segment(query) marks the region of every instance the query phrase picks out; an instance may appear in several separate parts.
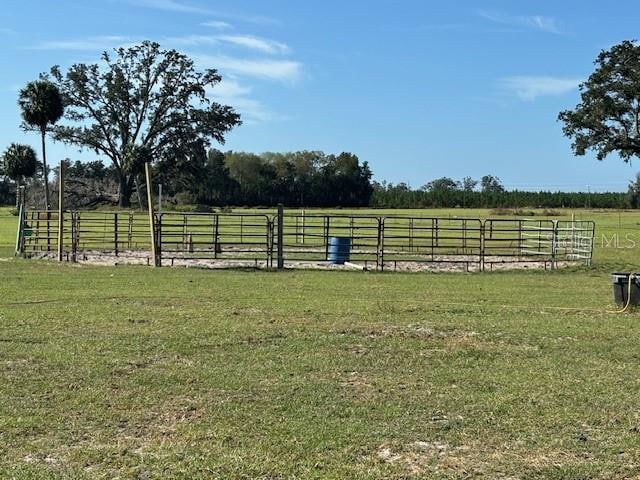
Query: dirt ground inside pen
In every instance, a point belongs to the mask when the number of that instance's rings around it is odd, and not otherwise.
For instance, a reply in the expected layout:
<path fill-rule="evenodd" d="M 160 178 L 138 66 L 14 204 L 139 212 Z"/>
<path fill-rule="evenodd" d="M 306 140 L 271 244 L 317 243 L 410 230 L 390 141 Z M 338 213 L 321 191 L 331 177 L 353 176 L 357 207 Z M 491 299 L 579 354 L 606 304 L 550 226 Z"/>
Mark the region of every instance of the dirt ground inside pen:
<path fill-rule="evenodd" d="M 354 261 L 339 265 L 325 261 L 307 260 L 285 261 L 284 265 L 285 269 L 348 270 L 413 272 L 478 272 L 483 270 L 483 266 L 477 256 L 469 255 L 437 255 L 427 260 L 419 261 L 385 261 L 383 269 L 374 262 Z M 253 258 L 247 255 L 246 258 L 197 258 L 190 254 L 176 254 L 162 257 L 162 266 L 169 267 L 224 269 L 229 268 L 255 268 L 262 269 L 275 268 L 276 262 L 269 262 L 263 258 Z M 124 251 L 115 256 L 115 252 L 86 251 L 78 253 L 75 259 L 65 253 L 63 260 L 81 264 L 111 266 L 124 265 L 153 265 L 153 258 L 147 251 Z M 563 261 L 556 261 L 554 265 L 550 260 L 541 260 L 529 257 L 507 256 L 488 256 L 484 259 L 484 271 L 529 270 L 547 270 L 577 266 L 581 262 Z M 55 252 L 33 252 L 28 255 L 35 259 L 55 260 L 57 256 Z"/>

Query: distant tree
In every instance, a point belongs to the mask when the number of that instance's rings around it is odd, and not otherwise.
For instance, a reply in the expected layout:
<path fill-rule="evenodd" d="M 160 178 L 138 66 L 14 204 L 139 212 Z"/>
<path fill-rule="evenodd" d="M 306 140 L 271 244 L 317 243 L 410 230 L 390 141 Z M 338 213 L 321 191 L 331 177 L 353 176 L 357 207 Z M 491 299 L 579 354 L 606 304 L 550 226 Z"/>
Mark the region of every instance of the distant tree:
<path fill-rule="evenodd" d="M 470 192 L 475 190 L 476 186 L 478 185 L 478 181 L 468 176 L 463 178 L 462 183 L 462 190 L 466 192 Z"/>
<path fill-rule="evenodd" d="M 231 177 L 228 169 L 225 164 L 225 158 L 223 153 L 216 149 L 212 149 L 208 152 L 202 181 L 199 185 L 198 196 L 198 201 L 203 204 L 222 206 L 231 204 L 233 202 L 238 185 Z"/>
<path fill-rule="evenodd" d="M 174 50 L 162 50 L 158 43 L 147 41 L 129 48 L 117 48 L 113 56 L 104 51 L 101 64 L 75 64 L 64 75 L 56 65 L 50 70 L 51 77 L 62 93 L 67 107 L 65 118 L 73 124 L 53 127 L 54 139 L 89 149 L 110 159 L 115 169 L 119 184 L 119 206 L 128 207 L 135 182 L 140 172 L 140 159 L 164 160 L 182 150 L 182 158 L 189 159 L 193 145 L 209 146 L 213 140 L 224 144 L 224 135 L 241 122 L 239 115 L 230 107 L 211 101 L 208 97 L 209 90 L 222 80 L 216 69 L 207 69 L 202 72 L 196 70 L 192 59 Z"/>
<path fill-rule="evenodd" d="M 640 173 L 636 175 L 635 180 L 629 183 L 626 201 L 628 206 L 635 209 L 640 208 Z"/>
<path fill-rule="evenodd" d="M 481 186 L 481 191 L 485 193 L 499 193 L 504 192 L 504 188 L 499 178 L 491 175 L 486 175 L 481 178 L 480 184 Z"/>
<path fill-rule="evenodd" d="M 48 168 L 46 158 L 45 136 L 48 128 L 56 123 L 62 116 L 64 112 L 63 100 L 59 90 L 54 84 L 47 80 L 41 79 L 41 80 L 30 82 L 20 91 L 18 103 L 21 110 L 23 121 L 23 128 L 27 130 L 36 130 L 40 132 L 41 138 L 45 208 L 49 209 L 50 205 L 48 176 Z"/>
<path fill-rule="evenodd" d="M 594 151 L 598 160 L 602 160 L 614 151 L 627 163 L 634 157 L 640 156 L 640 47 L 636 42 L 624 41 L 606 50 L 601 51 L 595 61 L 596 68 L 586 81 L 580 85 L 581 101 L 574 109 L 560 112 L 558 117 L 563 123 L 563 133 L 572 140 L 572 149 L 575 155 L 583 156 L 589 150 Z"/>
<path fill-rule="evenodd" d="M 30 146 L 14 143 L 12 143 L 5 151 L 2 158 L 3 162 L 2 170 L 4 174 L 16 182 L 16 206 L 18 206 L 20 188 L 22 181 L 26 178 L 33 177 L 37 171 L 38 163 L 35 152 Z"/>
<path fill-rule="evenodd" d="M 431 181 L 424 185 L 421 189 L 425 191 L 432 192 L 437 192 L 454 191 L 460 189 L 460 183 L 448 177 L 442 177 Z"/>

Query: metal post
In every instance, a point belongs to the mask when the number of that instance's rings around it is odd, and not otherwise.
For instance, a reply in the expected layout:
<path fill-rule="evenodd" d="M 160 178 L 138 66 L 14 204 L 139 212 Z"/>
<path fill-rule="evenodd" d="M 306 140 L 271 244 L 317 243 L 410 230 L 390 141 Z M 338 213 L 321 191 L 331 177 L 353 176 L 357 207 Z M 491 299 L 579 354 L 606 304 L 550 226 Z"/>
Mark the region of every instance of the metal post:
<path fill-rule="evenodd" d="M 486 230 L 486 224 L 487 220 L 481 221 L 480 228 L 480 265 L 479 267 L 482 273 L 485 269 L 485 246 L 486 238 L 485 234 Z"/>
<path fill-rule="evenodd" d="M 214 258 L 217 258 L 218 253 L 221 253 L 221 249 L 219 245 L 219 215 L 215 213 L 214 232 L 214 236 L 213 240 L 214 246 Z"/>
<path fill-rule="evenodd" d="M 162 184 L 159 184 L 159 188 L 158 207 L 158 212 L 161 216 L 162 214 Z"/>
<path fill-rule="evenodd" d="M 325 216 L 325 230 L 324 234 L 325 248 L 325 261 L 328 261 L 329 247 L 329 242 L 330 222 L 330 218 L 329 216 Z"/>
<path fill-rule="evenodd" d="M 115 256 L 117 257 L 119 252 L 118 249 L 118 214 L 116 211 L 114 214 L 114 246 Z"/>
<path fill-rule="evenodd" d="M 63 257 L 64 226 L 64 193 L 65 171 L 65 162 L 60 162 L 59 171 L 59 188 L 58 211 L 58 234 L 57 257 L 58 261 L 62 263 Z"/>
<path fill-rule="evenodd" d="M 149 221 L 150 235 L 151 241 L 152 253 L 154 260 L 154 266 L 157 267 L 161 266 L 160 261 L 157 254 L 156 233 L 154 217 L 152 192 L 151 175 L 150 165 L 147 161 L 145 164 L 146 188 L 147 192 L 147 198 Z"/>
<path fill-rule="evenodd" d="M 283 270 L 284 268 L 283 240 L 284 234 L 284 209 L 282 204 L 278 204 L 277 211 L 277 270 Z"/>
<path fill-rule="evenodd" d="M 72 249 L 71 258 L 74 263 L 77 261 L 77 252 L 78 240 L 79 218 L 77 215 L 72 213 L 72 219 L 71 226 L 72 224 L 71 239 L 72 244 L 71 247 Z"/>
<path fill-rule="evenodd" d="M 556 267 L 557 240 L 558 232 L 558 221 L 552 219 L 552 228 L 551 251 L 552 258 L 551 263 L 551 268 L 553 271 Z"/>
<path fill-rule="evenodd" d="M 384 218 L 378 218 L 378 227 L 377 250 L 377 256 L 376 260 L 377 264 L 376 267 L 383 271 L 384 271 Z"/>

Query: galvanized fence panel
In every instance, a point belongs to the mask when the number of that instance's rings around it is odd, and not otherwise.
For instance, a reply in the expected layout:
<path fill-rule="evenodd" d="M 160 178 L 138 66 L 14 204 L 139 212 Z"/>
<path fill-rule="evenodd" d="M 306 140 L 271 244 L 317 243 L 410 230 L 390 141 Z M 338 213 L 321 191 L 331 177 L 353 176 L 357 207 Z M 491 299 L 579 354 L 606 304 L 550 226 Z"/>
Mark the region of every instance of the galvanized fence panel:
<path fill-rule="evenodd" d="M 242 266 L 273 267 L 279 251 L 284 265 L 292 267 L 328 263 L 331 237 L 349 238 L 351 246 L 349 264 L 366 269 L 396 269 L 419 270 L 434 268 L 492 269 L 495 264 L 536 263 L 553 268 L 560 262 L 578 262 L 590 264 L 593 256 L 595 225 L 593 221 L 561 221 L 530 219 L 489 219 L 482 221 L 477 218 L 393 216 L 283 213 L 281 227 L 279 217 L 256 213 L 183 213 L 168 212 L 154 215 L 154 227 L 159 258 L 170 264 L 224 267 Z M 142 212 L 65 212 L 63 228 L 63 255 L 70 260 L 86 260 L 101 256 L 132 258 L 137 262 L 151 259 L 151 235 L 148 217 Z M 51 256 L 57 251 L 58 227 L 57 212 L 27 211 L 18 232 L 17 246 L 22 254 Z M 278 244 L 280 226 L 282 241 Z"/>
<path fill-rule="evenodd" d="M 283 217 L 282 234 L 282 249 L 285 261 L 295 265 L 304 262 L 316 263 L 328 261 L 330 241 L 331 237 L 338 237 L 349 238 L 351 247 L 350 256 L 350 261 L 362 263 L 365 268 L 376 265 L 380 238 L 381 219 L 377 216 L 357 215 L 289 214 L 285 213 Z M 277 215 L 274 219 L 274 231 L 279 230 Z M 274 247 L 277 251 L 277 238 L 274 234 Z"/>
<path fill-rule="evenodd" d="M 529 219 L 486 219 L 483 225 L 483 269 L 492 269 L 495 264 L 513 263 L 517 264 L 538 263 L 543 265 L 545 269 L 555 267 L 555 222 L 551 220 Z"/>
<path fill-rule="evenodd" d="M 593 254 L 595 234 L 595 223 L 592 221 L 556 221 L 556 235 L 555 242 L 556 258 L 560 260 L 571 261 L 578 261 L 590 265 L 592 260 Z"/>
<path fill-rule="evenodd" d="M 227 213 L 163 213 L 156 216 L 157 237 L 161 258 L 171 262 L 191 260 L 207 260 L 246 265 L 272 266 L 272 224 L 269 216 L 261 214 Z"/>
<path fill-rule="evenodd" d="M 482 224 L 479 219 L 467 218 L 410 217 L 394 216 L 383 218 L 383 238 L 380 262 L 381 268 L 392 266 L 395 270 L 399 265 L 412 264 L 463 264 L 467 270 L 470 265 L 480 265 L 482 252 Z"/>
<path fill-rule="evenodd" d="M 24 213 L 20 244 L 22 251 L 29 254 L 40 254 L 53 253 L 57 252 L 58 246 L 58 240 L 59 224 L 57 211 L 29 211 Z M 63 245 L 70 245 L 71 241 L 72 225 L 71 213 L 63 216 Z"/>

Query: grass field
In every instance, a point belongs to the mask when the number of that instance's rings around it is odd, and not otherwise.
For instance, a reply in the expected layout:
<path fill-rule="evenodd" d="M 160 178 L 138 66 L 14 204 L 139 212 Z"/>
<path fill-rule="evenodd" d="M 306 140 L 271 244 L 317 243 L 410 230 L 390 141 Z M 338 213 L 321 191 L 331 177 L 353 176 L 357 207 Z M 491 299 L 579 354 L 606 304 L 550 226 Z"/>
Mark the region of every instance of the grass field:
<path fill-rule="evenodd" d="M 578 212 L 597 221 L 598 237 L 594 268 L 565 271 L 467 274 L 416 274 L 292 271 L 282 273 L 134 267 L 95 267 L 1 258 L 0 335 L 0 478 L 402 478 L 605 479 L 640 478 L 640 366 L 636 339 L 640 333 L 637 314 L 612 314 L 610 270 L 638 268 L 638 247 L 630 248 L 640 232 L 637 212 Z M 0 250 L 11 255 L 15 232 L 15 217 L 0 209 Z"/>

